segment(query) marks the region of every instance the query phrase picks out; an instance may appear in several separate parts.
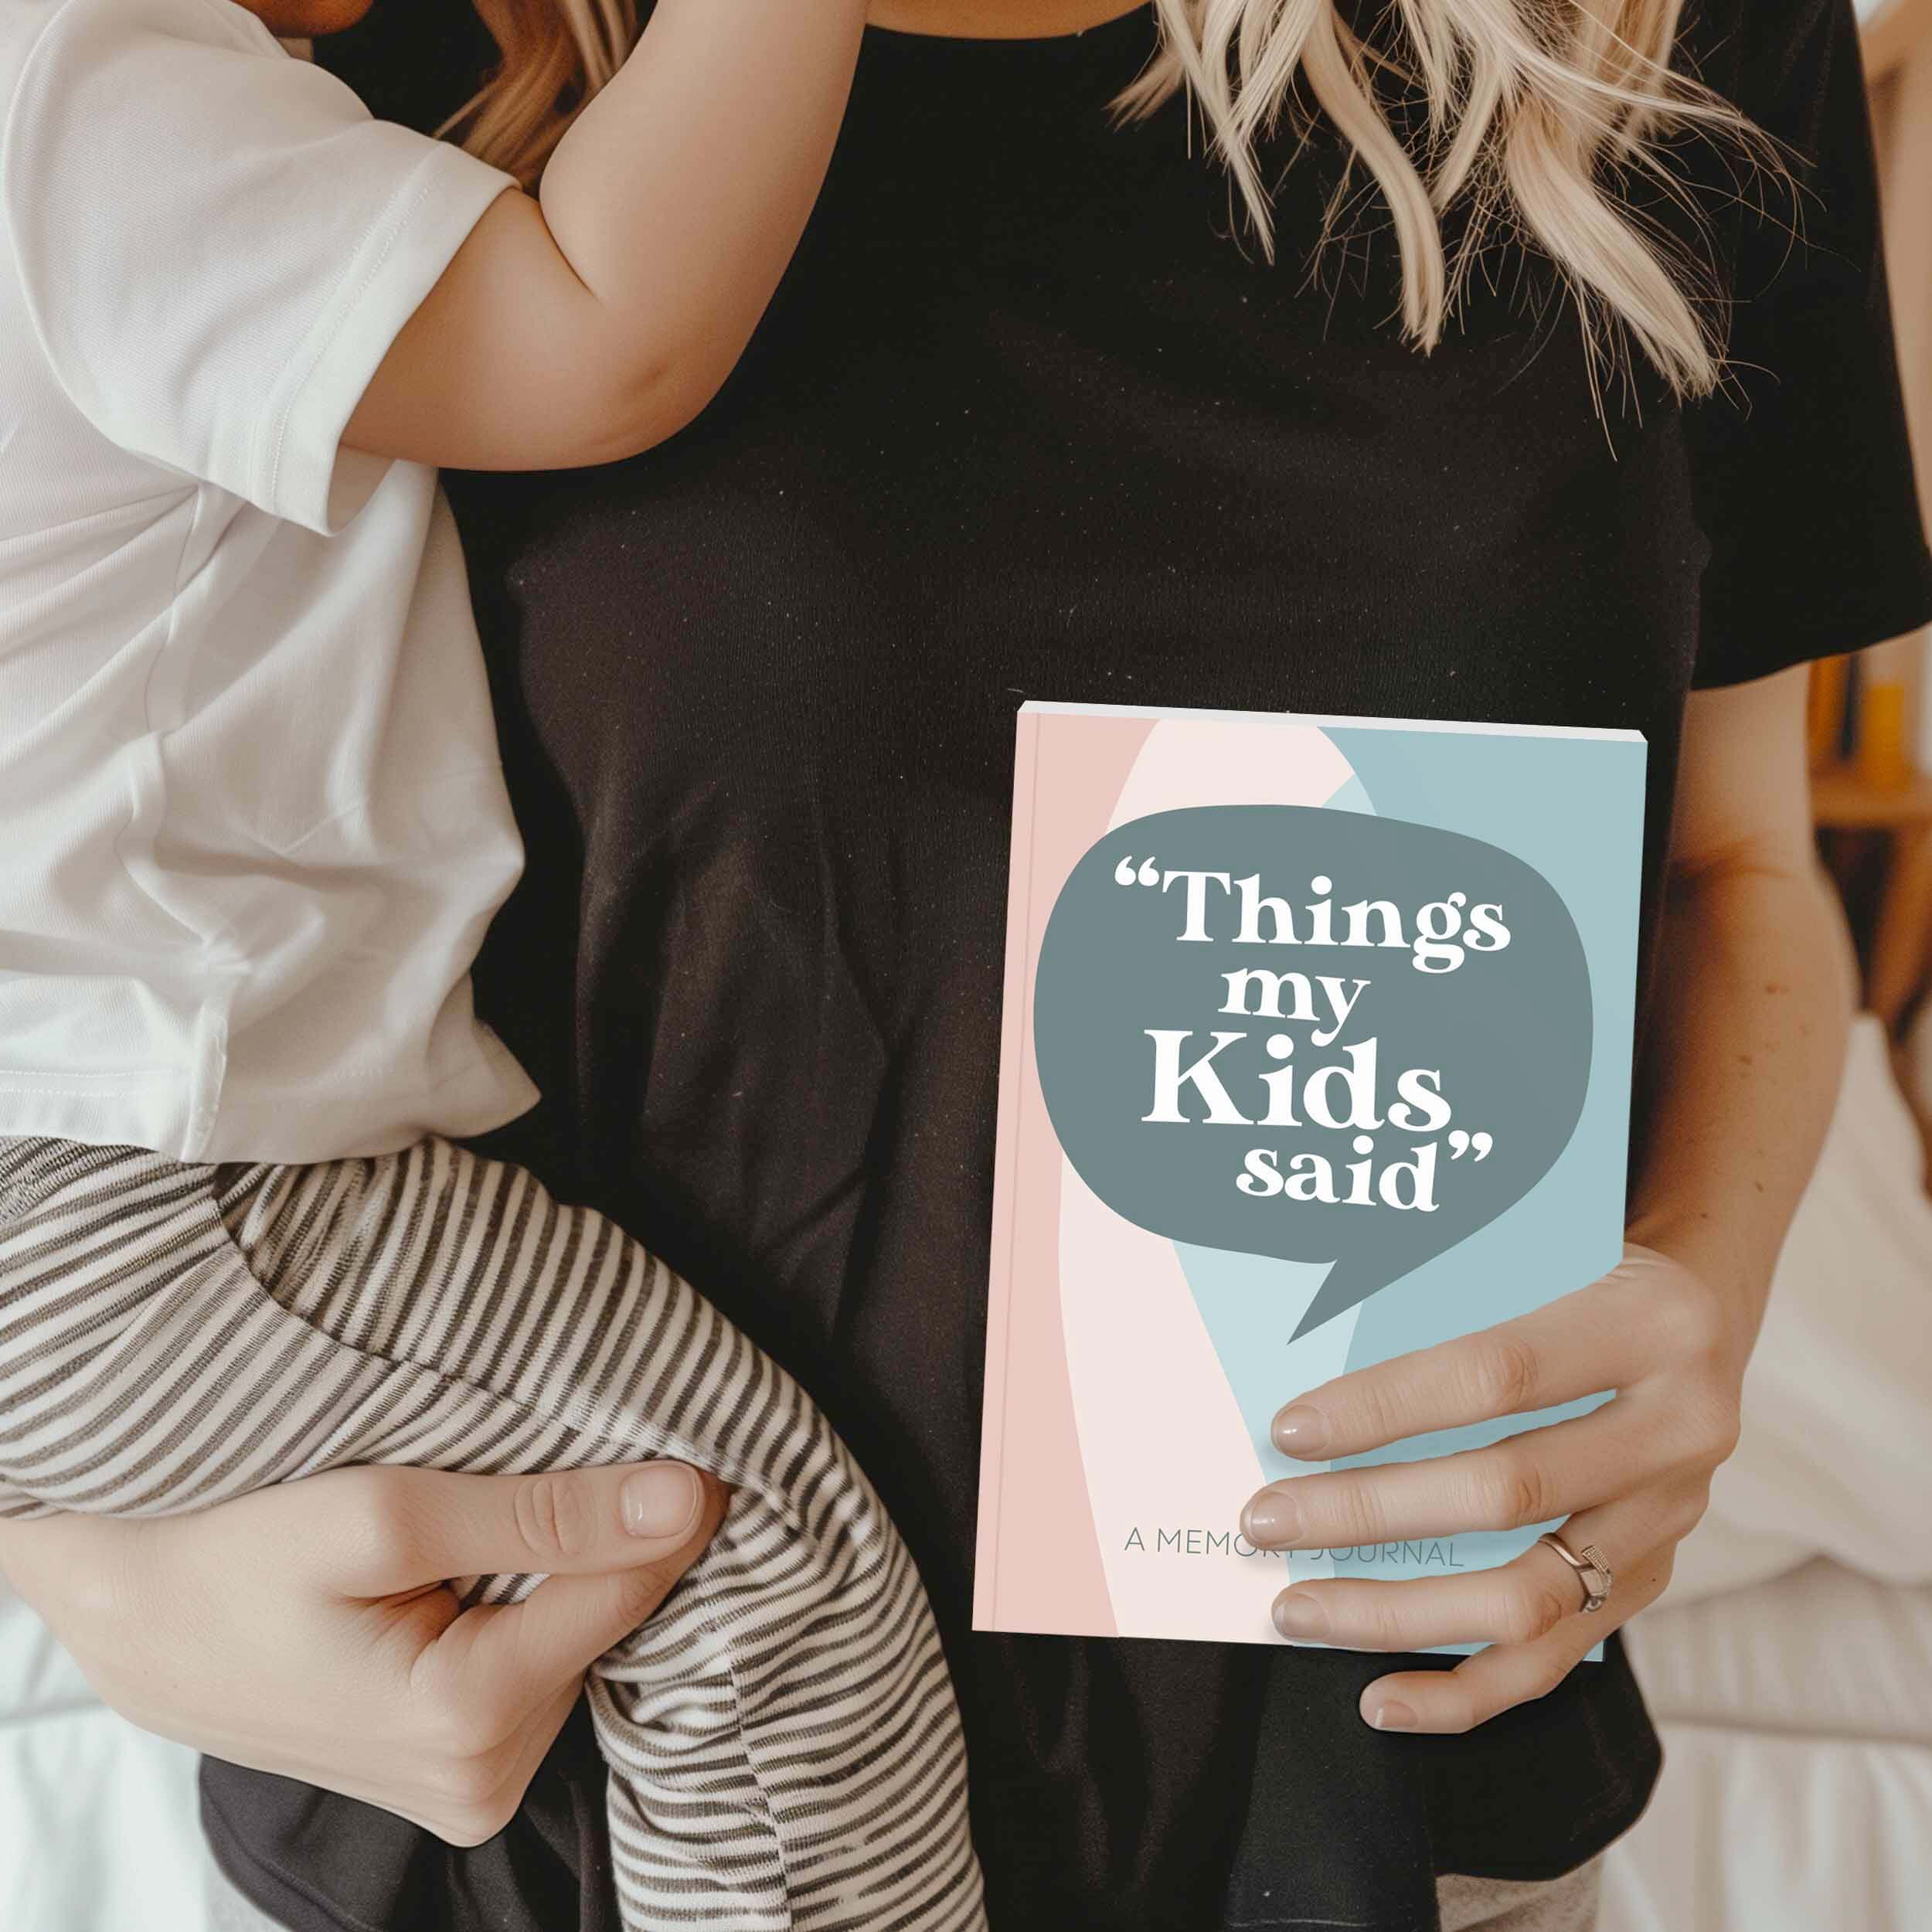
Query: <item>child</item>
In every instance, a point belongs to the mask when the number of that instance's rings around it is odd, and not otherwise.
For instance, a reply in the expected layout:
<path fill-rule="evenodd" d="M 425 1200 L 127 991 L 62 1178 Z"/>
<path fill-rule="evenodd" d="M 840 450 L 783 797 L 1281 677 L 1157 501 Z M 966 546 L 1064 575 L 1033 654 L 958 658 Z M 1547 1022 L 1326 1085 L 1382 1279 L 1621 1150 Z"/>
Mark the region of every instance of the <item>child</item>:
<path fill-rule="evenodd" d="M 352 0 L 0 0 L 0 1510 L 180 1511 L 349 1462 L 521 1471 L 666 1456 L 709 1468 L 736 1488 L 724 1524 L 663 1614 L 602 1660 L 591 1679 L 626 1924 L 947 1928 L 982 1924 L 957 1710 L 920 1580 L 870 1486 L 805 1395 L 676 1276 L 610 1225 L 455 1143 L 523 1112 L 534 1090 L 471 1009 L 469 963 L 519 865 L 454 530 L 431 466 L 557 467 L 621 457 L 662 440 L 700 410 L 735 362 L 796 242 L 828 160 L 856 52 L 864 0 L 662 0 L 639 46 L 555 145 L 537 200 L 478 156 L 371 119 L 350 93 L 272 39 L 349 24 Z M 558 133 L 562 29 L 524 0 L 505 72 L 477 114 L 512 158 L 539 159 Z"/>

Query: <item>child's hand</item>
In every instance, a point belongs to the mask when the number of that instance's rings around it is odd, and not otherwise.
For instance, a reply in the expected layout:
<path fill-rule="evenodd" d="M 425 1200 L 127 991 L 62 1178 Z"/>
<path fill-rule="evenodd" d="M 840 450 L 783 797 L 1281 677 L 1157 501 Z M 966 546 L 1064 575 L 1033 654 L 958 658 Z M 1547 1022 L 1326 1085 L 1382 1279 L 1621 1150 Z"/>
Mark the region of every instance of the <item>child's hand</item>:
<path fill-rule="evenodd" d="M 192 1516 L 135 1522 L 72 1515 L 0 1525 L 0 1564 L 74 1655 L 103 1699 L 137 1724 L 231 1762 L 304 1781 L 396 1812 L 454 1844 L 476 1845 L 504 1828 L 572 1707 L 588 1664 L 655 1612 L 718 1527 L 727 1500 L 722 1485 L 676 1464 L 544 1475 L 494 1478 L 385 1468 L 345 1470 L 260 1492 Z M 445 1577 L 554 1572 L 526 1603 L 461 1611 Z"/>

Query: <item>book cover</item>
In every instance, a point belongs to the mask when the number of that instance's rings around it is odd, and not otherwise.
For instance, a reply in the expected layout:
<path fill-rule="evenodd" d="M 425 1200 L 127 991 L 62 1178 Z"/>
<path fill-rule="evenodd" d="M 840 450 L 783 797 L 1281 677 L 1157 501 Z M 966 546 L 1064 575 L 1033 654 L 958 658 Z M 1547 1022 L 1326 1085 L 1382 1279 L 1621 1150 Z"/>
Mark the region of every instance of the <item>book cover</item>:
<path fill-rule="evenodd" d="M 1285 1402 L 1346 1371 L 1494 1324 L 1584 1285 L 1617 1262 L 1624 1216 L 1646 747 L 1637 733 L 1029 702 L 1019 717 L 974 1624 L 980 1630 L 1279 1643 L 1268 1607 L 1287 1582 L 1338 1573 L 1396 1578 L 1503 1563 L 1550 1526 L 1287 1556 L 1254 1549 L 1237 1533 L 1240 1508 L 1266 1481 L 1329 1465 L 1290 1461 L 1272 1447 L 1268 1426 Z M 1395 1444 L 1355 1463 L 1452 1452 L 1589 1407 L 1590 1401 Z"/>

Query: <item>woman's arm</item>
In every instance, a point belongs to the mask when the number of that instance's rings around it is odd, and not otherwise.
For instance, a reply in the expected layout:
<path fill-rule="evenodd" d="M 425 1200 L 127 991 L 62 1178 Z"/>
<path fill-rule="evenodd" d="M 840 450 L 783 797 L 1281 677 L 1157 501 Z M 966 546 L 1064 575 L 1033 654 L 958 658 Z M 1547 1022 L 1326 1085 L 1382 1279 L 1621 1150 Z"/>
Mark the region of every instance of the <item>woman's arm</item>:
<path fill-rule="evenodd" d="M 713 1478 L 672 1463 L 536 1476 L 493 1477 L 371 1467 L 323 1475 L 182 1517 L 141 1521 L 70 1515 L 0 1523 L 0 1568 L 47 1621 L 106 1701 L 140 1726 L 232 1762 L 315 1784 L 397 1813 L 454 1844 L 477 1845 L 504 1827 L 572 1707 L 589 1663 L 654 1613 L 722 1521 L 726 1493 Z M 543 1572 L 551 1577 L 521 1605 L 461 1610 L 446 1577 Z"/>
<path fill-rule="evenodd" d="M 1277 1603 L 1284 1631 L 1361 1648 L 1404 1651 L 1485 1639 L 1492 1645 L 1452 1671 L 1397 1674 L 1371 1683 L 1361 1699 L 1364 1718 L 1385 1728 L 1460 1732 L 1553 1688 L 1594 1645 L 1663 1590 L 1675 1546 L 1703 1514 L 1712 1474 L 1736 1443 L 1741 1378 L 1761 1319 L 1774 1260 L 1830 1117 L 1851 1008 L 1852 980 L 1842 923 L 1815 862 L 1806 792 L 1802 669 L 1690 701 L 1646 1087 L 1647 1121 L 1624 1263 L 1603 1280 L 1519 1319 L 1325 1383 L 1283 1410 L 1274 1433 L 1284 1452 L 1315 1458 L 1355 1453 L 1429 1430 L 1539 1409 L 1611 1388 L 1617 1398 L 1585 1416 L 1438 1461 L 1312 1475 L 1264 1488 L 1248 1505 L 1248 1534 L 1270 1547 L 1334 1547 L 1573 1517 L 1563 1533 L 1572 1549 L 1594 1542 L 1617 1573 L 1611 1604 L 1583 1616 L 1577 1579 L 1552 1551 L 1537 1546 L 1501 1570 L 1400 1583 L 1337 1579 L 1294 1586 Z"/>
<path fill-rule="evenodd" d="M 1686 719 L 1648 1074 L 1645 1134 L 1629 1233 L 1690 1267 L 1721 1299 L 1725 1331 L 1749 1351 L 1768 1294 L 1771 1271 L 1822 1141 L 1838 1090 L 1855 988 L 1855 969 L 1838 902 L 1815 862 L 1803 732 L 1808 672 L 1802 667 L 1750 685 L 1693 695 Z"/>
<path fill-rule="evenodd" d="M 588 464 L 631 454 L 671 435 L 702 410 L 735 365 L 797 244 L 828 162 L 857 56 L 866 0 L 659 0 L 637 49 L 619 73 L 580 114 L 549 162 L 539 199 L 508 192 L 489 209 L 383 362 L 343 436 L 349 447 L 455 468 L 539 469 Z"/>

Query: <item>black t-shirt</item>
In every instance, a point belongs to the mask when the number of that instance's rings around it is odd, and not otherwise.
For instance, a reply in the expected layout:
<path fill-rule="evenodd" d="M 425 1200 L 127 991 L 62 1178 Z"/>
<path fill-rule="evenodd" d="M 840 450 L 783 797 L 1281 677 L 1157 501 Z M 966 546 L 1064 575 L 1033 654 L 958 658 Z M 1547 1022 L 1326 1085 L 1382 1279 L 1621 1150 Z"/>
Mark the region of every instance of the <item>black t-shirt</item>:
<path fill-rule="evenodd" d="M 1391 242 L 1372 223 L 1305 279 L 1338 156 L 1320 136 L 1282 182 L 1276 264 L 1240 241 L 1224 177 L 1190 151 L 1182 104 L 1124 129 L 1106 111 L 1151 46 L 1145 11 L 1075 38 L 991 44 L 869 33 L 832 173 L 799 255 L 726 392 L 692 430 L 632 463 L 583 474 L 456 483 L 530 869 L 486 951 L 483 1003 L 548 1096 L 508 1144 L 566 1196 L 590 1200 L 658 1247 L 820 1397 L 879 1485 L 924 1573 L 958 1683 L 995 1932 L 1434 1923 L 1434 1875 L 1552 1876 L 1586 1859 L 1635 1818 L 1656 1774 L 1658 1748 L 1621 1651 L 1465 1739 L 1379 1736 L 1360 1723 L 1356 1696 L 1388 1659 L 1257 1647 L 976 1635 L 968 1628 L 1015 707 L 1026 697 L 1636 728 L 1650 743 L 1645 891 L 1653 934 L 1685 694 L 1904 631 L 1932 612 L 1877 260 L 1873 181 L 1851 12 L 1838 0 L 1719 0 L 1688 39 L 1705 77 L 1810 161 L 1801 208 L 1770 182 L 1755 213 L 1728 153 L 1684 143 L 1734 299 L 1733 393 L 1683 412 L 1641 365 L 1598 417 L 1574 318 L 1535 267 L 1505 257 L 1432 357 L 1397 339 Z M 580 1728 L 566 1735 L 519 1825 L 491 1847 L 454 1853 L 365 1808 L 211 1764 L 205 1786 L 218 1847 L 240 1882 L 298 1928 L 608 1926 L 597 1842 L 598 1774 Z"/>

